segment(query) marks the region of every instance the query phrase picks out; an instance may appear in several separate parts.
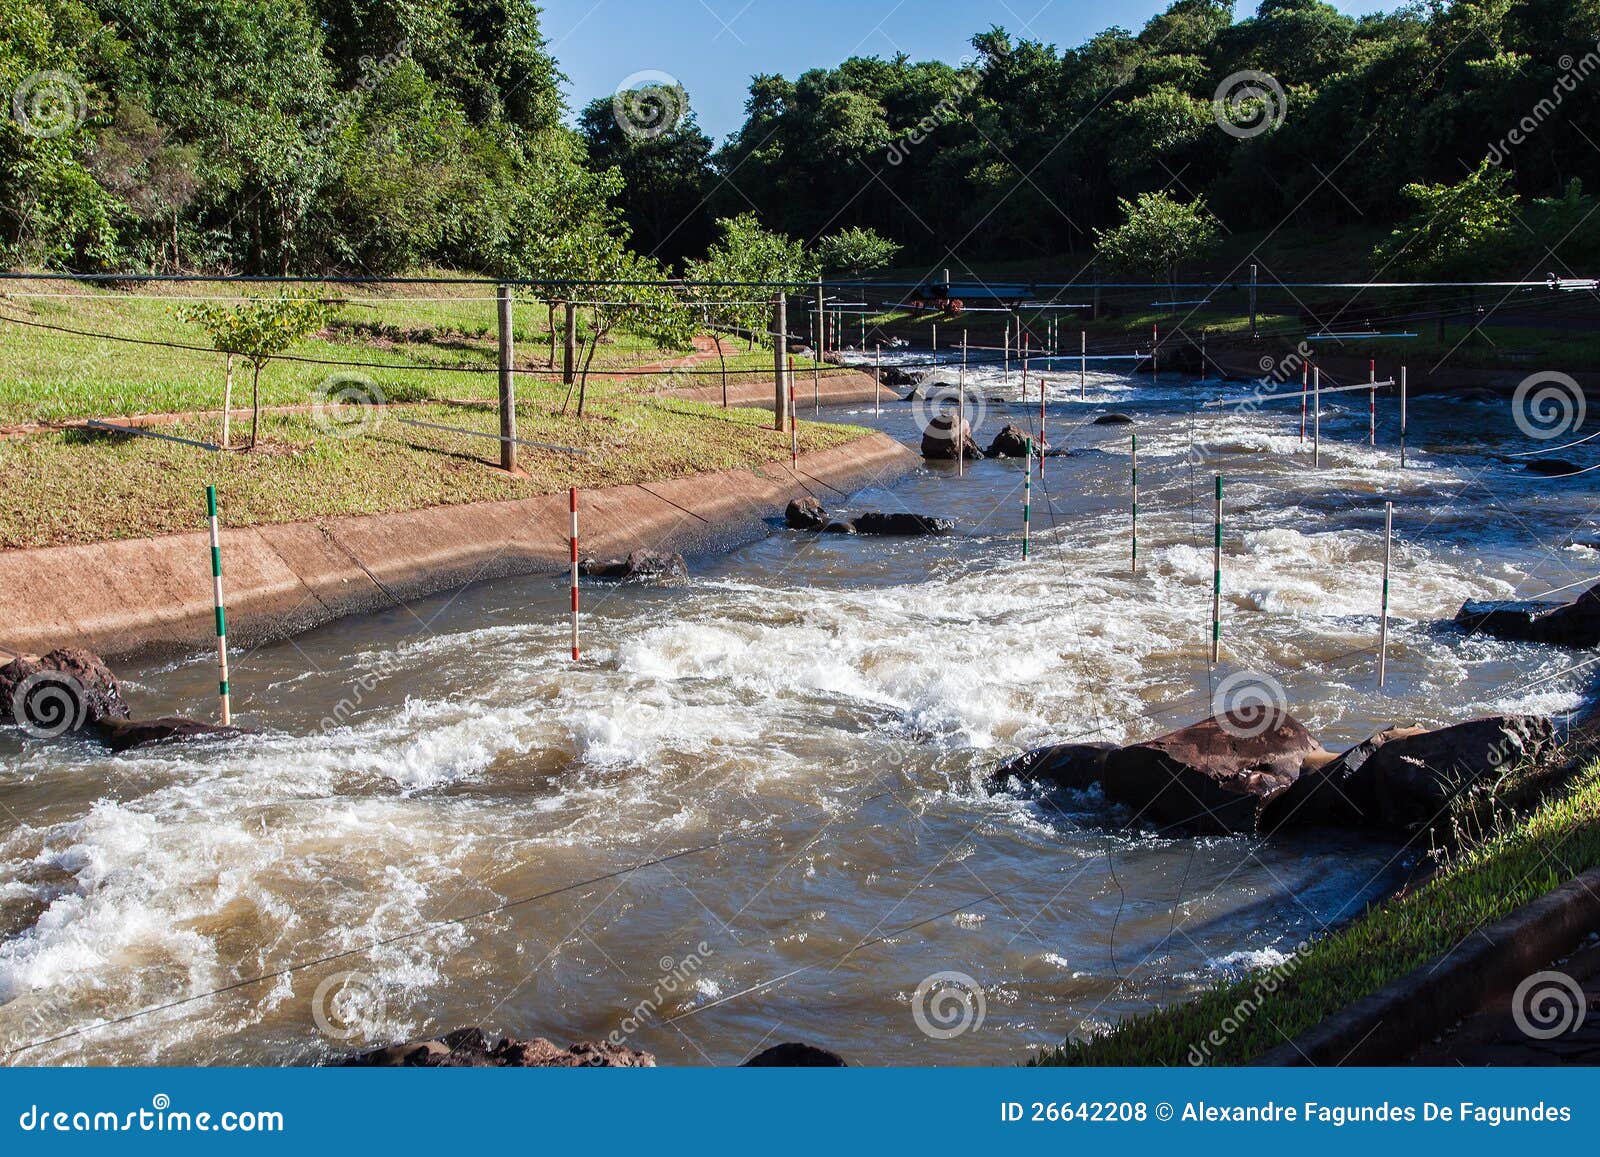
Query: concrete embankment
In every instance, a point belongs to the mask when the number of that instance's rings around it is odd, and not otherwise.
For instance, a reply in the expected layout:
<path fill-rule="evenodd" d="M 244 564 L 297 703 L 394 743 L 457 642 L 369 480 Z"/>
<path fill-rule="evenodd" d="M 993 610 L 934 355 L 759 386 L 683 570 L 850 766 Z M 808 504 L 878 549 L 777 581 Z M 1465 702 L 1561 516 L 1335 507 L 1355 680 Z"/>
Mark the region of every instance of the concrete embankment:
<path fill-rule="evenodd" d="M 1563 367 L 1522 362 L 1495 368 L 1481 368 L 1435 365 L 1438 356 L 1423 358 L 1413 362 L 1390 355 L 1379 360 L 1377 368 L 1380 379 L 1396 378 L 1401 364 L 1408 366 L 1407 387 L 1412 395 L 1451 393 L 1466 390 L 1488 389 L 1509 395 L 1524 378 L 1534 373 Z M 1232 344 L 1219 348 L 1215 342 L 1206 354 L 1215 372 L 1246 381 L 1277 380 L 1298 390 L 1303 358 L 1293 343 L 1263 340 L 1259 343 Z M 1324 370 L 1324 381 L 1354 384 L 1367 380 L 1369 357 L 1357 354 L 1341 355 L 1318 349 L 1312 351 L 1315 363 Z M 1584 390 L 1600 389 L 1600 372 L 1580 371 L 1568 373 Z"/>
<path fill-rule="evenodd" d="M 222 551 L 230 640 L 245 645 L 285 638 L 341 617 L 499 577 L 560 572 L 568 566 L 568 495 L 557 493 L 523 499 L 223 530 Z M 0 553 L 0 643 L 16 652 L 35 653 L 58 647 L 83 647 L 109 657 L 204 647 L 214 639 L 208 538 L 197 533 Z M 917 465 L 917 456 L 887 435 L 873 434 L 842 446 L 803 454 L 795 471 L 789 462 L 581 492 L 580 543 L 584 554 L 607 558 L 638 549 L 699 551 L 725 548 L 759 535 L 791 498 L 810 493 L 825 498 L 896 477 Z"/>

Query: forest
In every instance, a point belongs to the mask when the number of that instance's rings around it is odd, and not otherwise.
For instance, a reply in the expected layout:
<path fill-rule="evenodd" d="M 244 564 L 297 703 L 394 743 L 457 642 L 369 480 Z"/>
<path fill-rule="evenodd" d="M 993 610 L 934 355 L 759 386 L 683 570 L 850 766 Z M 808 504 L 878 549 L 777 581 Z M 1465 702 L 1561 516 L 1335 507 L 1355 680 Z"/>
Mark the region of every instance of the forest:
<path fill-rule="evenodd" d="M 426 266 L 529 279 L 682 272 L 752 206 L 761 228 L 811 244 L 831 235 L 856 239 L 816 258 L 829 272 L 861 272 L 894 259 L 1042 260 L 1091 254 L 1143 204 L 1203 217 L 1206 231 L 1431 228 L 1434 235 L 1391 255 L 1397 272 L 1438 273 L 1542 261 L 1561 267 L 1600 256 L 1600 221 L 1591 192 L 1600 186 L 1600 0 L 1434 0 L 1353 19 L 1319 0 L 1267 0 L 1249 14 L 1222 0 L 1179 0 L 1136 32 L 1112 27 L 1075 46 L 1052 46 L 992 27 L 971 36 L 971 54 L 956 63 L 858 57 L 795 77 L 752 76 L 743 125 L 721 144 L 701 131 L 684 89 L 663 81 L 569 110 L 536 5 L 505 0 L 0 0 L 0 87 L 11 109 L 0 130 L 0 259 L 11 269 L 388 275 Z"/>

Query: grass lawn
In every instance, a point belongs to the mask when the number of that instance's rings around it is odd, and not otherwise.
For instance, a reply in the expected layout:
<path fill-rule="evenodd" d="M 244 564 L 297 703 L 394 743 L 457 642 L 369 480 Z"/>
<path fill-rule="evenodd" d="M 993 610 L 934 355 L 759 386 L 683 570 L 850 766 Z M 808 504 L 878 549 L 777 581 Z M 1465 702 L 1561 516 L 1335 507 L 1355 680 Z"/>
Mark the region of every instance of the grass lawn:
<path fill-rule="evenodd" d="M 1038 1063 L 1048 1065 L 1184 1065 L 1194 1063 L 1190 1050 L 1203 1045 L 1210 1050 L 1203 1063 L 1229 1065 L 1244 1063 L 1306 1030 L 1331 1013 L 1449 950 L 1469 935 L 1600 862 L 1600 762 L 1589 762 L 1569 783 L 1534 808 L 1525 819 L 1473 844 L 1422 886 L 1381 903 L 1356 920 L 1318 940 L 1272 972 L 1258 971 L 1187 1003 L 1125 1021 L 1105 1035 L 1040 1056 Z M 1218 1044 L 1207 1039 L 1229 1019 L 1239 1026 Z"/>
<path fill-rule="evenodd" d="M 179 316 L 187 301 L 236 293 L 234 286 L 158 282 L 132 291 L 72 282 L 19 281 L 0 284 L 0 340 L 7 354 L 0 368 L 0 427 L 89 417 L 216 410 L 222 405 L 226 357 L 207 348 L 194 350 L 119 341 L 112 337 L 209 348 L 204 331 Z M 343 372 L 369 376 L 392 402 L 494 398 L 497 390 L 496 306 L 489 285 L 401 286 L 323 286 L 318 290 L 349 302 L 326 330 L 289 351 L 293 357 L 374 364 L 353 369 L 278 358 L 267 365 L 260 378 L 263 405 L 307 404 L 329 376 Z M 551 348 L 545 303 L 528 299 L 513 308 L 516 366 L 528 372 L 548 369 Z M 598 348 L 592 368 L 606 372 L 682 359 L 689 351 L 659 351 L 633 335 L 613 332 Z M 669 375 L 658 374 L 625 383 L 634 392 L 715 384 L 721 380 L 715 355 Z M 738 338 L 725 338 L 724 351 L 734 382 L 771 372 L 771 347 L 750 349 Z M 249 403 L 249 368 L 236 358 L 234 404 Z M 615 374 L 595 374 L 590 382 L 624 384 Z M 271 286 L 245 291 L 275 294 Z M 797 358 L 797 367 L 810 368 L 811 361 Z"/>
<path fill-rule="evenodd" d="M 702 472 L 788 461 L 790 435 L 773 431 L 768 413 L 678 401 L 646 402 L 599 400 L 582 419 L 555 414 L 560 394 L 552 390 L 518 402 L 518 437 L 586 450 L 586 458 L 521 445 L 518 461 L 529 477 L 516 479 L 499 471 L 496 440 L 405 424 L 403 418 L 498 433 L 498 415 L 491 406 L 431 404 L 364 411 L 376 422 L 363 432 L 329 433 L 308 413 L 263 414 L 260 447 L 254 452 L 213 452 L 145 437 L 74 429 L 0 440 L 0 473 L 8 479 L 8 501 L 0 511 L 0 549 L 61 545 L 204 529 L 204 485 L 217 484 L 227 526 L 263 525 L 314 517 L 375 513 L 477 501 L 520 498 L 573 486 L 592 487 L 658 480 Z M 798 433 L 802 452 L 839 445 L 867 433 L 856 427 L 802 422 Z M 191 420 L 153 430 L 197 440 L 215 440 L 216 420 Z"/>
<path fill-rule="evenodd" d="M 489 286 L 326 287 L 349 302 L 331 327 L 290 351 L 300 357 L 381 364 L 356 370 L 278 359 L 262 375 L 263 406 L 308 406 L 323 396 L 329 376 L 343 371 L 370 378 L 391 405 L 367 410 L 345 407 L 346 426 L 310 411 L 263 413 L 258 450 L 221 453 L 146 437 L 74 428 L 33 430 L 31 424 L 153 413 L 190 415 L 149 430 L 202 442 L 219 442 L 224 358 L 215 352 L 133 344 L 18 324 L 16 319 L 148 341 L 207 346 L 203 333 L 179 316 L 184 300 L 233 291 L 233 287 L 160 283 L 137 291 L 32 280 L 0 287 L 0 343 L 0 424 L 25 431 L 0 440 L 0 470 L 8 480 L 9 500 L 0 511 L 0 549 L 73 544 L 202 528 L 203 487 L 217 483 L 230 527 L 518 497 L 578 486 L 599 487 L 788 460 L 790 436 L 772 430 L 768 413 L 695 404 L 671 397 L 674 390 L 721 383 L 715 353 L 658 350 L 627 334 L 601 345 L 594 366 L 619 371 L 590 377 L 585 419 L 559 414 L 568 389 L 548 374 L 518 373 L 518 436 L 586 451 L 582 457 L 522 446 L 518 454 L 526 479 L 502 474 L 495 440 L 408 424 L 405 419 L 498 433 L 495 306 Z M 543 369 L 550 353 L 544 303 L 518 304 L 513 319 L 519 369 Z M 724 339 L 730 381 L 771 380 L 772 351 Z M 801 451 L 838 445 L 866 433 L 857 428 L 801 423 Z M 250 427 L 248 367 L 236 365 L 232 442 L 240 446 Z M 481 373 L 439 373 L 413 366 L 475 366 Z M 625 373 L 652 364 L 671 373 Z"/>

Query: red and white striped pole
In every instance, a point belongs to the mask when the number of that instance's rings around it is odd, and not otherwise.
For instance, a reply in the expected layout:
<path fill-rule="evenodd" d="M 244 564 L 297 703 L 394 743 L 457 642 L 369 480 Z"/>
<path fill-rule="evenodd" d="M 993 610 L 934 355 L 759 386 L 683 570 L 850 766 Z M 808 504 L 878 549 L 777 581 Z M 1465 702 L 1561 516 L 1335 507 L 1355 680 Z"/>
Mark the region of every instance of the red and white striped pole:
<path fill-rule="evenodd" d="M 578 661 L 580 657 L 579 622 L 578 489 L 573 486 L 570 490 L 570 575 L 571 599 L 571 656 L 573 661 Z"/>

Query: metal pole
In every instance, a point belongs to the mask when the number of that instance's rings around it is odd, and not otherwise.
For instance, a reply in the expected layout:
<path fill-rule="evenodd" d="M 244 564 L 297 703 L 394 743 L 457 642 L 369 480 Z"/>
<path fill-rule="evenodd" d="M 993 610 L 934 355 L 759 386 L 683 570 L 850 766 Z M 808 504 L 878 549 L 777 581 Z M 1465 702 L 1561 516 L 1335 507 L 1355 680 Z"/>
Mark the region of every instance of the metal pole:
<path fill-rule="evenodd" d="M 798 466 L 798 425 L 795 401 L 795 392 L 793 366 L 793 357 L 791 354 L 788 358 L 788 422 L 791 434 L 791 442 L 792 464 L 797 473 Z"/>
<path fill-rule="evenodd" d="M 1388 501 L 1385 505 L 1385 524 L 1380 629 L 1378 683 L 1380 690 L 1384 687 L 1386 676 L 1391 560 L 1393 502 Z"/>
<path fill-rule="evenodd" d="M 1152 323 L 1152 347 L 1151 351 L 1152 373 L 1152 384 L 1156 384 L 1158 376 L 1158 347 L 1159 343 L 1158 324 Z"/>
<path fill-rule="evenodd" d="M 1008 315 L 1004 322 L 1003 357 L 1003 383 L 1009 379 L 1009 369 L 1011 345 L 1011 319 Z"/>
<path fill-rule="evenodd" d="M 1039 476 L 1042 482 L 1044 475 L 1044 459 L 1047 446 L 1046 427 L 1046 380 L 1040 376 L 1039 383 L 1040 394 L 1039 451 L 1038 464 Z"/>
<path fill-rule="evenodd" d="M 1030 547 L 1031 515 L 1031 494 L 1032 484 L 1031 463 L 1025 466 L 1024 488 L 1022 556 L 1025 562 L 1029 557 Z M 1030 437 L 1026 442 L 1028 459 L 1031 459 L 1033 452 L 1033 441 Z"/>
<path fill-rule="evenodd" d="M 207 485 L 206 491 L 209 525 L 215 620 L 219 673 L 219 699 L 221 724 L 225 726 L 231 725 L 231 702 L 229 680 L 225 615 L 221 575 L 220 540 L 217 495 L 215 485 Z"/>
<path fill-rule="evenodd" d="M 774 415 L 774 429 L 781 432 L 785 427 L 787 396 L 785 388 L 786 352 L 786 295 L 781 292 L 774 296 L 773 311 L 774 380 L 775 391 L 773 411 Z"/>
<path fill-rule="evenodd" d="M 1086 398 L 1086 331 L 1080 331 L 1080 400 Z"/>
<path fill-rule="evenodd" d="M 1201 364 L 1199 373 L 1198 382 L 1204 382 L 1205 378 L 1208 359 L 1206 351 L 1206 334 L 1203 330 L 1200 341 L 1200 346 Z"/>
<path fill-rule="evenodd" d="M 1137 452 L 1137 434 L 1132 434 L 1131 439 L 1131 548 L 1130 567 L 1131 573 L 1137 574 L 1138 560 L 1138 483 Z"/>
<path fill-rule="evenodd" d="M 1211 659 L 1214 664 L 1220 660 L 1220 638 L 1221 630 L 1220 619 L 1222 580 L 1223 494 L 1224 479 L 1220 474 L 1216 479 L 1213 610 L 1212 619 L 1212 640 Z"/>
<path fill-rule="evenodd" d="M 1320 367 L 1315 367 L 1313 371 L 1313 384 L 1314 388 L 1313 407 L 1313 432 L 1314 468 L 1320 466 Z"/>
<path fill-rule="evenodd" d="M 1302 418 L 1300 430 L 1300 439 L 1302 443 L 1306 440 L 1307 433 L 1308 401 L 1310 368 L 1309 363 L 1303 363 L 1302 368 Z"/>
<path fill-rule="evenodd" d="M 820 415 L 820 366 L 821 362 L 820 347 L 815 347 L 818 351 L 814 361 L 814 412 Z M 819 280 L 816 290 L 816 304 L 817 316 L 820 317 L 824 308 L 823 287 Z"/>
<path fill-rule="evenodd" d="M 517 470 L 517 434 L 515 404 L 512 296 L 510 285 L 500 284 L 497 295 L 499 395 L 501 449 L 501 467 L 509 473 Z"/>
<path fill-rule="evenodd" d="M 881 343 L 875 346 L 875 380 L 874 411 L 875 417 L 880 415 L 880 402 L 882 374 L 881 359 Z"/>
<path fill-rule="evenodd" d="M 937 365 L 937 323 L 932 323 L 931 328 L 932 336 L 931 336 L 933 360 Z"/>
<path fill-rule="evenodd" d="M 1255 263 L 1250 266 L 1250 282 L 1249 297 L 1250 331 L 1252 339 L 1258 338 L 1257 315 L 1257 289 L 1258 267 Z"/>
<path fill-rule="evenodd" d="M 1376 448 L 1376 389 L 1374 384 L 1369 390 L 1369 446 Z M 1375 366 L 1375 359 L 1369 359 L 1369 383 L 1376 383 Z"/>
<path fill-rule="evenodd" d="M 1402 366 L 1401 370 L 1400 385 L 1401 408 L 1400 421 L 1400 465 L 1403 470 L 1406 465 L 1407 406 L 1407 368 Z"/>
<path fill-rule="evenodd" d="M 1021 337 L 1022 347 L 1021 351 L 1022 367 L 1022 394 L 1025 399 L 1028 387 L 1029 360 L 1031 353 L 1031 333 L 1024 332 Z"/>
<path fill-rule="evenodd" d="M 569 489 L 570 511 L 570 581 L 571 603 L 571 657 L 574 662 L 580 659 L 579 614 L 578 491 L 575 486 Z"/>

